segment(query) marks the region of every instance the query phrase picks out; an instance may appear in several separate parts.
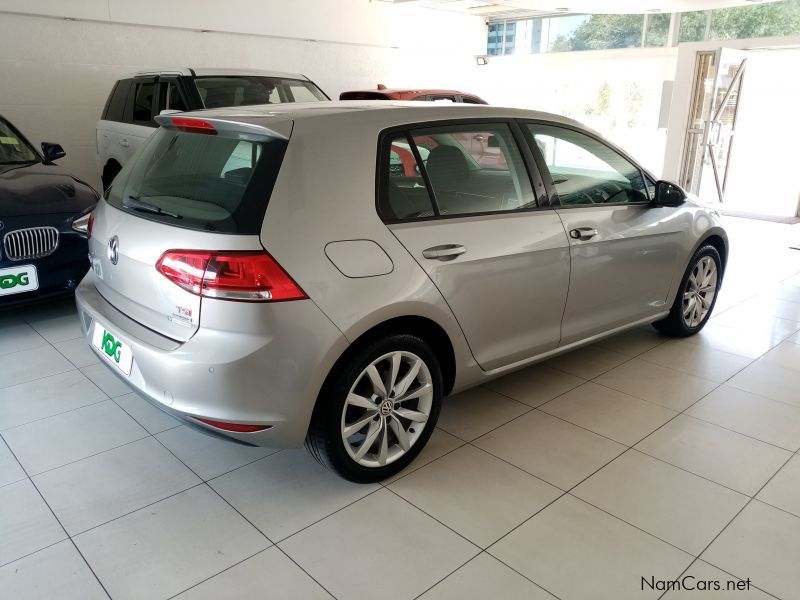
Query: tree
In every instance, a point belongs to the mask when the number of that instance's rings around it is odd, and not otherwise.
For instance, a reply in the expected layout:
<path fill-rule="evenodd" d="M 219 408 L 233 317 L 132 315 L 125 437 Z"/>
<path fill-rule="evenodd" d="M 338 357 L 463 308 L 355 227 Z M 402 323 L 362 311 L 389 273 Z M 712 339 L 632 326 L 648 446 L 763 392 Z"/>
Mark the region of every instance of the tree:
<path fill-rule="evenodd" d="M 795 34 L 800 33 L 800 0 L 784 0 L 784 1 L 751 6 L 736 7 L 712 11 L 711 28 L 711 39 L 741 39 Z"/>
<path fill-rule="evenodd" d="M 643 24 L 643 14 L 595 14 L 581 24 L 566 38 L 560 36 L 554 41 L 553 50 L 590 50 L 633 47 L 641 45 L 641 40 Z"/>

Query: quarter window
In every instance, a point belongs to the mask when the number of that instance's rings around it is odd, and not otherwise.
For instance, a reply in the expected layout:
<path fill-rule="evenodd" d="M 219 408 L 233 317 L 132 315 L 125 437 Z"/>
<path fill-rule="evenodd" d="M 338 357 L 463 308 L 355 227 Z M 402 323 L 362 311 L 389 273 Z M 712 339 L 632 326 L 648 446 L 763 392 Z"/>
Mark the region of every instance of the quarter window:
<path fill-rule="evenodd" d="M 548 168 L 561 204 L 566 206 L 577 205 L 635 203 L 648 202 L 645 180 L 639 168 L 610 148 L 592 137 L 570 129 L 549 125 L 529 124 L 528 126 L 536 144 Z"/>
<path fill-rule="evenodd" d="M 380 203 L 380 214 L 384 220 L 393 221 L 430 217 L 436 214 L 418 164 L 415 158 L 414 151 L 405 133 L 396 135 L 390 139 L 385 147 L 389 154 L 388 164 L 383 167 L 389 171 L 384 173 Z M 423 147 L 418 149 L 424 161 L 429 153 Z"/>

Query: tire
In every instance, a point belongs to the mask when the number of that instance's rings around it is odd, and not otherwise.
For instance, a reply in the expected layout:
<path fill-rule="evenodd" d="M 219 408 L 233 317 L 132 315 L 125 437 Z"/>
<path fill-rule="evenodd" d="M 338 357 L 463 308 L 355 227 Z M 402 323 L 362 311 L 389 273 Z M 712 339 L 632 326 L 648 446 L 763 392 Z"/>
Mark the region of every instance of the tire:
<path fill-rule="evenodd" d="M 722 262 L 718 251 L 713 245 L 704 245 L 693 256 L 684 274 L 679 288 L 669 314 L 666 318 L 652 324 L 659 332 L 672 337 L 688 337 L 694 335 L 704 328 L 713 311 L 721 285 L 723 275 Z M 713 276 L 710 281 L 705 280 L 711 264 L 713 264 Z M 688 316 L 684 316 L 685 311 L 689 311 Z M 685 297 L 694 293 L 693 297 Z"/>
<path fill-rule="evenodd" d="M 318 399 L 305 442 L 306 449 L 322 464 L 350 481 L 361 483 L 377 482 L 392 476 L 412 462 L 428 441 L 438 419 L 443 393 L 442 375 L 438 360 L 428 344 L 414 334 L 393 334 L 387 337 L 370 342 L 336 366 Z M 393 370 L 396 374 L 394 385 L 386 389 Z"/>

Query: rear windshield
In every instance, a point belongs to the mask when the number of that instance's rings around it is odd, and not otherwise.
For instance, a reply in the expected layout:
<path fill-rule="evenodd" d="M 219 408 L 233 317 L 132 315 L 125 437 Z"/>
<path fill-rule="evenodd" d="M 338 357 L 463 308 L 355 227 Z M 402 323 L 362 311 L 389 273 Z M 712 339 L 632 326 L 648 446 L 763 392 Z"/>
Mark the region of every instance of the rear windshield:
<path fill-rule="evenodd" d="M 255 234 L 260 232 L 268 201 L 282 162 L 287 144 L 286 140 L 270 138 L 258 141 L 160 128 L 147 141 L 131 161 L 126 164 L 107 191 L 107 201 L 115 207 L 140 217 L 184 228 L 224 233 Z"/>
<path fill-rule="evenodd" d="M 254 76 L 209 76 L 195 78 L 195 83 L 204 107 L 209 108 L 231 107 L 236 106 L 285 103 L 292 102 L 311 102 L 328 100 L 327 96 L 314 84 L 307 80 L 274 77 Z"/>

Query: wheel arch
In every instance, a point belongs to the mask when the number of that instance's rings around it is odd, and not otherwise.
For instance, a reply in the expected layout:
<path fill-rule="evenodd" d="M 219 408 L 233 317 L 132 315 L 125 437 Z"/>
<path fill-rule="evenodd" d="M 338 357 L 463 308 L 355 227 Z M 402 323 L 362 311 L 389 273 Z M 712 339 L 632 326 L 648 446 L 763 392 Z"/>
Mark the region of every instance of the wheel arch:
<path fill-rule="evenodd" d="M 450 337 L 442 326 L 430 318 L 417 315 L 404 315 L 390 318 L 372 326 L 355 338 L 332 366 L 321 388 L 320 396 L 327 387 L 333 375 L 341 365 L 364 346 L 377 339 L 396 333 L 406 333 L 416 335 L 429 344 L 439 360 L 442 373 L 444 395 L 448 394 L 453 388 L 456 375 L 456 364 L 455 351 Z"/>
<path fill-rule="evenodd" d="M 700 248 L 706 245 L 711 245 L 716 248 L 720 256 L 722 262 L 723 272 L 726 266 L 728 257 L 728 243 L 727 238 L 722 231 L 714 231 L 705 236 L 696 247 L 694 251 L 695 252 Z"/>

